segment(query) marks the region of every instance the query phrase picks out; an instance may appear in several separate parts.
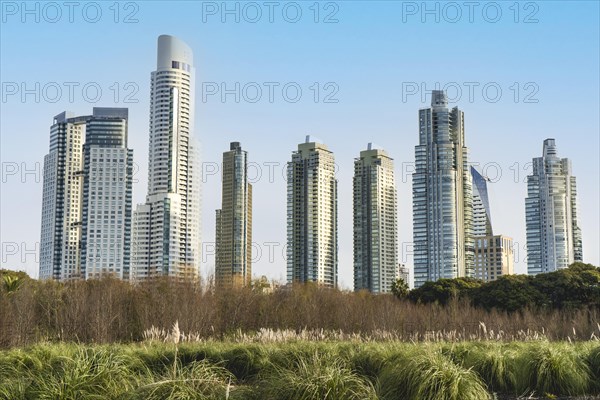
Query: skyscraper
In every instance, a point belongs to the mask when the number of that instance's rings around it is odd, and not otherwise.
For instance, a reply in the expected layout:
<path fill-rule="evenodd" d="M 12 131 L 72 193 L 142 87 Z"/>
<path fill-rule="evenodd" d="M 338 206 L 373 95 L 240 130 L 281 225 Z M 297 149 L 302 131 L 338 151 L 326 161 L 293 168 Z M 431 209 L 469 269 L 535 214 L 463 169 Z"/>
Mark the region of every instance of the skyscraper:
<path fill-rule="evenodd" d="M 398 267 L 397 254 L 397 194 L 394 173 L 393 161 L 384 150 L 375 148 L 370 142 L 366 150 L 361 151 L 359 158 L 355 159 L 353 185 L 354 211 L 353 215 L 354 227 L 354 290 L 365 289 L 375 293 L 383 293 L 391 291 L 392 284 L 395 280 Z"/>
<path fill-rule="evenodd" d="M 470 169 L 472 181 L 473 205 L 473 226 L 472 231 L 474 236 L 484 236 L 493 234 L 491 220 L 491 213 L 487 185 L 488 178 L 483 176 L 471 165 Z"/>
<path fill-rule="evenodd" d="M 543 152 L 542 157 L 533 158 L 533 173 L 527 177 L 528 189 L 528 195 L 525 201 L 526 213 L 527 257 L 529 274 L 534 274 L 554 271 L 561 268 L 565 268 L 573 262 L 582 261 L 582 241 L 580 228 L 577 223 L 576 190 L 576 179 L 572 174 L 570 159 L 558 157 L 555 139 L 546 139 L 543 143 Z"/>
<path fill-rule="evenodd" d="M 161 35 L 158 40 L 157 70 L 151 73 L 148 195 L 144 204 L 138 205 L 134 215 L 133 251 L 132 264 L 133 279 L 137 280 L 152 276 L 168 276 L 193 279 L 199 277 L 200 255 L 200 174 L 196 142 L 193 135 L 194 113 L 194 71 L 192 50 L 186 44 L 173 36 Z"/>
<path fill-rule="evenodd" d="M 419 110 L 419 144 L 415 149 L 416 168 L 413 177 L 413 227 L 414 249 L 414 279 L 415 287 L 419 287 L 427 281 L 433 281 L 443 278 L 452 278 L 472 275 L 473 262 L 472 221 L 472 192 L 471 177 L 467 159 L 467 148 L 465 144 L 463 112 L 456 107 L 449 110 L 447 106 L 447 97 L 443 91 L 433 90 L 431 108 Z"/>
<path fill-rule="evenodd" d="M 44 160 L 44 173 L 39 278 L 63 280 L 99 277 L 108 274 L 124 279 L 128 279 L 130 264 L 130 247 L 133 150 L 127 148 L 127 132 L 128 110 L 120 108 L 94 108 L 91 116 L 74 116 L 66 112 L 57 115 L 51 128 L 50 151 Z"/>
<path fill-rule="evenodd" d="M 247 152 L 243 150 L 239 142 L 231 142 L 229 151 L 223 153 L 222 194 L 222 208 L 216 211 L 216 247 L 215 280 L 217 288 L 230 287 L 239 287 L 249 285 L 251 281 L 252 237 L 252 185 L 248 183 L 247 166 Z"/>
<path fill-rule="evenodd" d="M 474 278 L 486 281 L 493 281 L 503 275 L 514 274 L 513 240 L 509 237 L 502 235 L 488 235 L 484 236 L 478 236 L 474 237 L 475 256 L 474 259 Z"/>
<path fill-rule="evenodd" d="M 335 177 L 334 155 L 326 146 L 307 136 L 306 142 L 298 145 L 298 150 L 292 154 L 292 159 L 287 168 L 287 283 L 315 282 L 326 287 L 336 287 L 338 258 L 337 249 L 337 181 Z"/>
<path fill-rule="evenodd" d="M 478 172 L 472 165 L 470 168 L 473 186 L 473 225 L 472 229 L 473 233 L 474 252 L 473 277 L 479 279 L 486 281 L 492 281 L 503 275 L 514 273 L 514 267 L 513 244 L 512 238 L 502 235 L 494 235 L 492 226 L 491 215 L 491 210 L 488 193 L 487 183 L 489 179 Z"/>

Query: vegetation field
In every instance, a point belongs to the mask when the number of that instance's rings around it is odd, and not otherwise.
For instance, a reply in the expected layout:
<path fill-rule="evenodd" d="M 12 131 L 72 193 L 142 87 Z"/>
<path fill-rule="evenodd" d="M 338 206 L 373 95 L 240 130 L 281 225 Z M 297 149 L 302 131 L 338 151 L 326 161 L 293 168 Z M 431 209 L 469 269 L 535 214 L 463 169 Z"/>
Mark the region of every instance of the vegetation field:
<path fill-rule="evenodd" d="M 22 273 L 0 270 L 0 399 L 83 400 L 87 399 L 160 400 L 228 399 L 269 400 L 446 400 L 583 399 L 600 398 L 600 268 L 586 264 L 575 264 L 565 270 L 533 276 L 513 275 L 487 283 L 468 278 L 442 279 L 409 291 L 403 282 L 396 283 L 393 294 L 375 294 L 327 289 L 310 284 L 277 287 L 260 280 L 243 289 L 216 290 L 210 281 L 183 281 L 157 277 L 134 285 L 108 277 L 96 280 L 61 282 L 34 280 Z"/>
<path fill-rule="evenodd" d="M 508 399 L 541 397 L 546 398 L 568 397 L 587 398 L 600 394 L 600 341 L 570 342 L 531 341 L 527 342 L 480 342 L 432 343 L 325 341 L 321 342 L 295 341 L 276 343 L 239 343 L 211 341 L 178 343 L 174 342 L 147 341 L 135 344 L 87 345 L 59 343 L 42 343 L 23 348 L 15 348 L 0 352 L 0 398 L 13 400 L 24 399 L 157 399 L 271 399 L 275 400 L 330 399 L 366 400 L 373 399 L 431 399 L 482 400 L 495 398 Z"/>

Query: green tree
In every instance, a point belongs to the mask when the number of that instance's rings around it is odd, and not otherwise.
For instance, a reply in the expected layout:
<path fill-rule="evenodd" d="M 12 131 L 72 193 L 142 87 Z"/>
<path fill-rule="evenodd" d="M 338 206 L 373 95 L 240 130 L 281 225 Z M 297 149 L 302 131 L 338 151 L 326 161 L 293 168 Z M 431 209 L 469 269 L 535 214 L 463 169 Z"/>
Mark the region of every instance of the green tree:
<path fill-rule="evenodd" d="M 434 282 L 432 281 L 427 282 L 417 289 L 410 291 L 408 298 L 414 302 L 421 303 L 437 303 L 441 305 L 446 305 L 453 299 L 469 298 L 472 291 L 480 287 L 483 282 L 474 278 L 463 277 L 459 278 L 451 279 L 444 278 Z"/>
<path fill-rule="evenodd" d="M 488 310 L 495 309 L 512 312 L 522 310 L 528 307 L 532 307 L 537 305 L 544 301 L 544 295 L 538 291 L 536 287 L 532 286 L 533 277 L 526 275 L 504 275 L 495 280 L 484 284 L 480 287 L 470 293 L 470 295 L 473 305 L 482 307 Z"/>
<path fill-rule="evenodd" d="M 21 285 L 27 280 L 31 278 L 24 272 L 20 271 L 16 271 L 1 269 L 0 272 L 0 281 L 4 290 L 9 294 L 16 292 Z"/>
<path fill-rule="evenodd" d="M 394 295 L 395 296 L 399 299 L 403 299 L 408 297 L 409 291 L 409 287 L 407 283 L 401 278 L 397 278 L 392 284 L 391 290 Z"/>

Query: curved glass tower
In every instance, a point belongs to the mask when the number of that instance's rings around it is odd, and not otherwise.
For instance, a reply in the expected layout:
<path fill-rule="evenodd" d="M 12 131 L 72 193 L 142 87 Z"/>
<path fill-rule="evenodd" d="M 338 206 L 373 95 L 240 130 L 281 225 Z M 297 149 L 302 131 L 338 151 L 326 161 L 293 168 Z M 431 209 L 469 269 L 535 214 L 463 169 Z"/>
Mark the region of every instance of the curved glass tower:
<path fill-rule="evenodd" d="M 471 166 L 470 169 L 472 179 L 473 197 L 473 236 L 484 236 L 493 235 L 491 220 L 491 213 L 487 185 L 488 178 L 480 174 L 475 168 Z"/>
<path fill-rule="evenodd" d="M 158 39 L 157 69 L 151 75 L 148 194 L 145 203 L 138 206 L 134 215 L 133 226 L 134 230 L 133 237 L 132 278 L 137 279 L 162 275 L 193 279 L 199 277 L 200 255 L 200 173 L 196 144 L 193 135 L 194 109 L 194 74 L 193 55 L 189 46 L 173 36 L 161 35 Z"/>

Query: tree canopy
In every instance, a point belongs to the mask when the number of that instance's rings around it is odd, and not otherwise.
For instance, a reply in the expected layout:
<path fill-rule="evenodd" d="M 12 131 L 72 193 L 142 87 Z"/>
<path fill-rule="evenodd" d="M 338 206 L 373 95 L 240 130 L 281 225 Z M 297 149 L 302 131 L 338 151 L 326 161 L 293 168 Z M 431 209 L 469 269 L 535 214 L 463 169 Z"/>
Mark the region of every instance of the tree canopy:
<path fill-rule="evenodd" d="M 452 299 L 469 299 L 472 304 L 489 310 L 496 309 L 511 312 L 522 310 L 528 307 L 561 309 L 566 308 L 580 308 L 585 306 L 600 307 L 600 268 L 590 264 L 580 263 L 575 263 L 567 268 L 548 273 L 533 275 L 507 275 L 499 277 L 496 281 L 485 282 L 469 278 L 441 279 L 435 282 L 427 282 L 419 288 L 411 290 L 407 297 L 415 303 L 437 303 L 445 306 Z"/>

